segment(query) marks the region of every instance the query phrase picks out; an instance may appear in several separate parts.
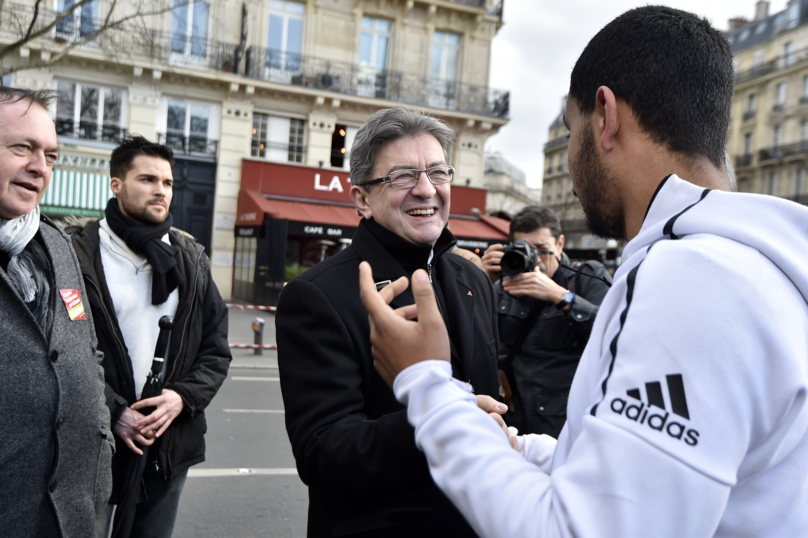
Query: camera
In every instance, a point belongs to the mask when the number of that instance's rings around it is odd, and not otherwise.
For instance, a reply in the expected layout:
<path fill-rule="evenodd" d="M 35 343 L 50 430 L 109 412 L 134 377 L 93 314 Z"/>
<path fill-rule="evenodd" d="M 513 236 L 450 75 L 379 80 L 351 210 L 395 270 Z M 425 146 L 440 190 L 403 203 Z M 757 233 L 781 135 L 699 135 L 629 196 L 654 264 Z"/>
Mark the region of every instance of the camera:
<path fill-rule="evenodd" d="M 514 244 L 503 248 L 501 252 L 505 253 L 501 259 L 501 268 L 504 275 L 511 277 L 516 276 L 524 272 L 533 271 L 537 264 L 537 250 L 525 241 L 520 239 L 515 241 Z"/>

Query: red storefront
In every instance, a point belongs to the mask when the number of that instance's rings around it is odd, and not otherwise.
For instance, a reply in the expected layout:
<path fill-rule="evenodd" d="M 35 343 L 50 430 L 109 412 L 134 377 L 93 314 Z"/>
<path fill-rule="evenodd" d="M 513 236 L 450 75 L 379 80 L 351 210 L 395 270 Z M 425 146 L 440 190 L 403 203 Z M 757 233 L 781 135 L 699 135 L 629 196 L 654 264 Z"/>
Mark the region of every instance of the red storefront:
<path fill-rule="evenodd" d="M 240 192 L 238 198 L 233 290 L 234 298 L 256 304 L 275 305 L 280 291 L 287 280 L 325 258 L 347 247 L 360 220 L 349 196 L 350 182 L 348 173 L 331 170 L 249 160 L 243 160 Z M 486 190 L 452 185 L 450 227 L 461 247 L 482 253 L 489 244 L 508 241 L 508 222 L 498 218 L 475 215 L 477 209 L 485 210 Z"/>

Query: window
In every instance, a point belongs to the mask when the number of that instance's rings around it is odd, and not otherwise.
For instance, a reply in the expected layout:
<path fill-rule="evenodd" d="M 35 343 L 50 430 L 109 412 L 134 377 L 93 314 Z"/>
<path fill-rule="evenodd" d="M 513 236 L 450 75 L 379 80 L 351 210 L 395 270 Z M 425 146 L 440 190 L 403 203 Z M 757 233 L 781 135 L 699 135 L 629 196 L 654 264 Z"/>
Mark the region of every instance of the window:
<path fill-rule="evenodd" d="M 749 192 L 749 182 L 748 178 L 744 178 L 738 181 L 738 192 Z"/>
<path fill-rule="evenodd" d="M 125 134 L 125 130 L 121 128 L 123 115 L 124 99 L 124 91 L 120 89 L 85 84 L 63 80 L 56 80 L 56 88 L 59 92 L 56 114 L 56 134 L 93 140 L 116 141 Z"/>
<path fill-rule="evenodd" d="M 305 153 L 305 120 L 293 118 L 278 117 L 260 113 L 253 113 L 253 122 L 251 156 L 263 158 L 275 161 L 302 163 Z"/>
<path fill-rule="evenodd" d="M 756 51 L 753 57 L 753 67 L 758 67 L 762 65 L 764 61 L 764 51 L 762 50 L 758 50 L 760 51 Z"/>
<path fill-rule="evenodd" d="M 787 66 L 791 66 L 793 63 L 793 55 L 792 57 L 793 50 L 793 46 L 791 42 L 789 42 L 784 45 L 783 55 L 784 65 Z"/>
<path fill-rule="evenodd" d="M 785 102 L 786 96 L 786 83 L 778 83 L 777 87 L 776 106 L 782 108 Z"/>
<path fill-rule="evenodd" d="M 300 55 L 302 48 L 303 23 L 305 12 L 305 7 L 303 3 L 284 0 L 270 0 L 269 30 L 267 45 L 267 65 L 272 68 L 288 70 L 294 72 L 299 70 Z"/>
<path fill-rule="evenodd" d="M 435 31 L 433 37 L 432 59 L 431 66 L 431 78 L 453 81 L 457 80 L 460 51 L 460 35 L 452 33 L 439 31 Z"/>
<path fill-rule="evenodd" d="M 56 27 L 57 36 L 65 37 L 74 39 L 81 38 L 91 35 L 95 30 L 96 21 L 98 17 L 98 0 L 92 0 L 76 8 L 58 23 Z M 57 0 L 57 12 L 60 14 L 70 10 L 80 0 Z"/>
<path fill-rule="evenodd" d="M 745 133 L 744 138 L 744 155 L 751 155 L 752 151 L 753 135 L 752 133 Z"/>
<path fill-rule="evenodd" d="M 748 95 L 747 100 L 747 112 L 754 113 L 756 110 L 757 98 L 756 94 L 753 93 Z"/>
<path fill-rule="evenodd" d="M 779 148 L 781 144 L 782 134 L 782 126 L 777 126 L 773 128 L 773 147 L 775 148 Z"/>
<path fill-rule="evenodd" d="M 804 142 L 808 141 L 808 120 L 803 120 L 800 125 L 800 142 Z"/>
<path fill-rule="evenodd" d="M 207 50 L 209 8 L 207 3 L 203 1 L 188 2 L 187 0 L 174 0 L 172 15 L 171 38 L 170 44 L 172 53 L 195 58 L 207 58 Z"/>
<path fill-rule="evenodd" d="M 808 75 L 803 77 L 803 95 L 802 99 L 804 100 L 808 100 Z"/>
<path fill-rule="evenodd" d="M 367 17 L 363 17 L 361 24 L 360 46 L 359 55 L 360 73 L 356 92 L 364 96 L 374 96 L 382 98 L 386 97 L 387 87 L 387 70 L 389 63 L 389 53 L 392 36 L 392 24 L 389 20 Z"/>
<path fill-rule="evenodd" d="M 802 168 L 794 171 L 793 178 L 792 195 L 795 197 L 800 196 L 804 192 L 806 183 L 806 170 Z"/>
<path fill-rule="evenodd" d="M 777 190 L 778 174 L 775 172 L 769 172 L 766 178 L 765 187 L 764 185 L 765 190 L 764 194 L 772 195 L 776 195 Z"/>
<path fill-rule="evenodd" d="M 158 135 L 159 140 L 165 139 L 164 143 L 176 151 L 186 154 L 217 154 L 217 143 L 215 139 L 218 129 L 218 107 L 210 103 L 173 98 L 165 98 L 161 104 L 161 118 L 165 118 L 165 134 Z M 162 125 L 158 125 L 158 132 L 162 126 Z"/>

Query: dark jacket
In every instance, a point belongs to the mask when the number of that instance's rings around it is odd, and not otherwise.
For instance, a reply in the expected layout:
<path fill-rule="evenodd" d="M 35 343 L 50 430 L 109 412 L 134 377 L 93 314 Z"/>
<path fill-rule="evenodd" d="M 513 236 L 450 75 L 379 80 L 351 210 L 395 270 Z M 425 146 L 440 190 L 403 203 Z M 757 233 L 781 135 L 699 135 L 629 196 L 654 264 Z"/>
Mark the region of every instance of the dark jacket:
<path fill-rule="evenodd" d="M 103 402 L 103 373 L 99 363 L 91 313 L 87 309 L 86 293 L 77 262 L 68 238 L 50 221 L 43 217 L 38 238 L 48 255 L 52 272 L 50 305 L 54 312 L 50 334 L 45 334 L 16 290 L 4 269 L 0 265 L 0 323 L 3 333 L 0 343 L 0 512 L 0 532 L 1 536 L 84 538 L 95 535 L 96 512 L 105 506 L 111 490 L 110 460 L 113 448 L 109 425 L 109 413 Z M 75 290 L 80 293 L 87 319 L 71 319 L 60 290 Z"/>
<path fill-rule="evenodd" d="M 362 260 L 370 262 L 376 283 L 408 276 L 418 267 L 426 269 L 431 247 L 413 245 L 371 221 L 362 220 L 348 248 L 312 268 L 287 284 L 280 296 L 276 324 L 281 385 L 285 407 L 287 429 L 301 479 L 309 486 L 308 536 L 441 537 L 475 536 L 468 524 L 432 482 L 424 454 L 417 449 L 404 406 L 397 401 L 391 389 L 374 369 L 370 346 L 368 314 L 359 298 L 358 266 Z M 484 273 L 462 257 L 442 255 L 455 241 L 447 229 L 435 245 L 435 261 L 432 273 L 438 301 L 447 323 L 452 346 L 452 364 L 455 377 L 471 383 L 478 394 L 498 395 L 496 364 L 497 329 L 493 287 Z M 415 303 L 410 288 L 392 302 L 393 307 Z"/>
<path fill-rule="evenodd" d="M 204 435 L 207 429 L 204 411 L 224 381 L 232 358 L 227 340 L 228 320 L 227 309 L 211 276 L 210 263 L 201 245 L 173 228 L 169 233 L 170 243 L 178 247 L 177 266 L 185 280 L 179 289 L 179 302 L 169 348 L 169 357 L 166 369 L 165 387 L 178 393 L 184 402 L 183 410 L 157 442 L 149 450 L 149 461 L 155 457 L 166 479 L 194 464 L 204 461 L 205 450 Z M 94 315 L 100 350 L 104 352 L 103 364 L 106 381 L 106 401 L 111 413 L 112 424 L 116 423 L 125 409 L 137 400 L 131 363 L 115 314 L 115 310 L 108 291 L 99 248 L 99 222 L 95 222 L 80 230 L 72 229 L 73 241 L 87 288 L 88 299 Z M 124 474 L 129 458 L 136 456 L 116 434 L 117 451 L 113 461 L 113 493 L 110 502 L 116 505 L 125 484 Z"/>
<path fill-rule="evenodd" d="M 569 310 L 558 309 L 553 304 L 528 297 L 515 297 L 504 291 L 499 280 L 496 285 L 499 308 L 500 358 L 504 363 L 514 344 L 527 328 L 531 310 L 538 308 L 541 313 L 510 364 L 504 364 L 514 396 L 515 413 L 508 413 L 508 422 L 522 434 L 533 433 L 550 435 L 557 438 L 566 420 L 567 399 L 573 376 L 590 334 L 599 306 L 608 290 L 608 285 L 602 281 L 559 267 L 552 278 L 559 285 L 575 293 L 577 297 Z M 571 264 L 578 270 L 611 281 L 611 277 L 601 263 L 593 261 Z M 562 252 L 562 264 L 570 265 L 569 259 Z"/>

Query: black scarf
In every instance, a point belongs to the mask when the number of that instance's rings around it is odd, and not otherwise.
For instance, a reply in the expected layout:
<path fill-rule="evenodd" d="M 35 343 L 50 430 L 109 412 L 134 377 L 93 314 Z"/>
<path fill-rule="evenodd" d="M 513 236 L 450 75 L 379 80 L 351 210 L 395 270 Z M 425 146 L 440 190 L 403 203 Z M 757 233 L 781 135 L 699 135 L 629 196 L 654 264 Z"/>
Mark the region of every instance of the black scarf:
<path fill-rule="evenodd" d="M 173 216 L 169 213 L 165 221 L 159 224 L 149 225 L 138 225 L 121 212 L 117 198 L 113 197 L 109 201 L 105 210 L 107 222 L 114 233 L 123 240 L 134 252 L 147 258 L 153 269 L 152 284 L 152 305 L 158 305 L 164 303 L 170 294 L 183 282 L 183 278 L 177 267 L 176 256 L 179 251 L 178 247 L 163 242 L 162 238 L 170 229 L 173 223 Z"/>

